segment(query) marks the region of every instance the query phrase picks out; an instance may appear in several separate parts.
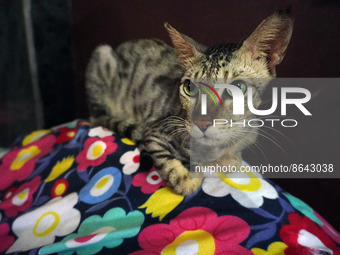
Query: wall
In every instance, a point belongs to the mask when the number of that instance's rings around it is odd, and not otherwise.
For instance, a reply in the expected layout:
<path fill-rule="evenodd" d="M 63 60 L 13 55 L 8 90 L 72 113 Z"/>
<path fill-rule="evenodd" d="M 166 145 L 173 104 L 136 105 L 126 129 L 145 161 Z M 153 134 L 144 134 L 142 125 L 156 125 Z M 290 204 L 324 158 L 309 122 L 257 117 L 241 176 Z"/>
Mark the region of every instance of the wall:
<path fill-rule="evenodd" d="M 71 38 L 70 1 L 60 0 L 47 1 L 37 0 L 0 0 L 0 131 L 0 147 L 9 146 L 17 136 L 39 128 L 47 128 L 74 119 L 76 110 L 74 96 L 72 43 Z"/>

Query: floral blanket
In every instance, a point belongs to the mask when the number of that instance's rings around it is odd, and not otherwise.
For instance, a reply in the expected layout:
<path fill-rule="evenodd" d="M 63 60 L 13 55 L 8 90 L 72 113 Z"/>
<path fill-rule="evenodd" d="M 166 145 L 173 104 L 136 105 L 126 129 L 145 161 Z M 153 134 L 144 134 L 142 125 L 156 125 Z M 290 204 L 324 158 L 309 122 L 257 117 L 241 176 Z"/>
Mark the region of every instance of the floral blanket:
<path fill-rule="evenodd" d="M 140 153 L 132 142 L 100 127 L 92 128 L 88 122 L 78 120 L 73 122 L 47 130 L 39 130 L 18 139 L 10 150 L 0 160 L 0 253 L 51 254 L 131 254 L 135 255 L 178 254 L 236 254 L 240 255 L 253 254 L 289 254 L 293 255 L 318 254 L 339 254 L 340 234 L 325 221 L 321 216 L 302 201 L 282 190 L 272 182 L 257 175 L 242 181 L 229 178 L 206 178 L 200 190 L 187 198 L 174 194 L 166 185 L 150 162 L 140 162 Z"/>

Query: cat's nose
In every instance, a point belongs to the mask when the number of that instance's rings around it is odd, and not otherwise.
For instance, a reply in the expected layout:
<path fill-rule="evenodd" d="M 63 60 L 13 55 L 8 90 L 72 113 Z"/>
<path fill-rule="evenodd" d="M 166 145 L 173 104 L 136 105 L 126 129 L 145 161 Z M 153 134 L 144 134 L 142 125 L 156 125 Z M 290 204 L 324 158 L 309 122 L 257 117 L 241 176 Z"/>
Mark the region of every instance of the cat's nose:
<path fill-rule="evenodd" d="M 209 126 L 213 124 L 211 121 L 205 121 L 197 120 L 192 121 L 194 122 L 202 132 L 205 132 Z"/>

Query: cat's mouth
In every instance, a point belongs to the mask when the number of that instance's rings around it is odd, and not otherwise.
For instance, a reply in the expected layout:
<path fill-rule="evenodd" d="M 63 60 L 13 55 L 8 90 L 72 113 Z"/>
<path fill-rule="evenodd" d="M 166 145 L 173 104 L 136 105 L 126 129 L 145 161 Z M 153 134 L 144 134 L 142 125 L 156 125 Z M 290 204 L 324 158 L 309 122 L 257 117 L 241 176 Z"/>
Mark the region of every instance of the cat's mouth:
<path fill-rule="evenodd" d="M 201 130 L 198 126 L 194 125 L 191 125 L 190 130 L 190 138 L 195 140 L 195 143 L 200 144 L 202 144 L 210 146 L 214 146 L 224 144 L 227 142 L 225 137 L 222 137 L 221 132 L 216 128 L 212 126 L 207 128 L 206 130 Z"/>

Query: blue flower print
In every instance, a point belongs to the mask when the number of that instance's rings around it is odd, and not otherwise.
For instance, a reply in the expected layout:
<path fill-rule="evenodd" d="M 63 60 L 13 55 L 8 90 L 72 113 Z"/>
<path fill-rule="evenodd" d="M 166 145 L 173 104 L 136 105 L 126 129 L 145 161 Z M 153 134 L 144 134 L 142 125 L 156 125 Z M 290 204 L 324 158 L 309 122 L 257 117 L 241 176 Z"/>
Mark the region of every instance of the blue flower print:
<path fill-rule="evenodd" d="M 117 168 L 113 167 L 108 167 L 103 169 L 92 177 L 92 178 L 80 191 L 79 196 L 80 200 L 88 204 L 96 204 L 101 202 L 111 197 L 118 189 L 121 183 L 122 178 L 122 174 Z"/>

